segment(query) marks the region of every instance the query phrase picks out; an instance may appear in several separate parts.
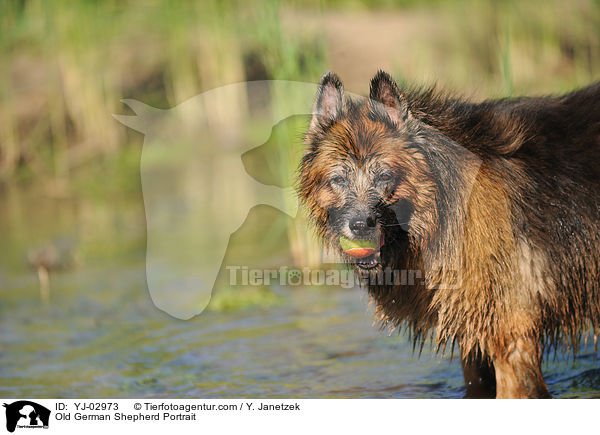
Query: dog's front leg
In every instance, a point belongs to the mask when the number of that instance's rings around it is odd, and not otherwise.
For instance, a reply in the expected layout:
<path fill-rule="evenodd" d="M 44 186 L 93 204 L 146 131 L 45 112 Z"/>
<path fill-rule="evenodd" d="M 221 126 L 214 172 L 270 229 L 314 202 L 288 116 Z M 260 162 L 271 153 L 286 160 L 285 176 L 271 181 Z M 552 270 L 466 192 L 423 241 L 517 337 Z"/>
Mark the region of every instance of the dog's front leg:
<path fill-rule="evenodd" d="M 495 351 L 492 357 L 496 381 L 496 398 L 551 398 L 550 394 L 541 372 L 541 352 L 539 341 L 534 337 L 520 337 L 510 342 L 503 350 Z"/>
<path fill-rule="evenodd" d="M 479 351 L 473 351 L 465 355 L 463 352 L 461 360 L 466 389 L 465 398 L 494 398 L 496 395 L 496 385 L 494 369 L 490 359 Z"/>

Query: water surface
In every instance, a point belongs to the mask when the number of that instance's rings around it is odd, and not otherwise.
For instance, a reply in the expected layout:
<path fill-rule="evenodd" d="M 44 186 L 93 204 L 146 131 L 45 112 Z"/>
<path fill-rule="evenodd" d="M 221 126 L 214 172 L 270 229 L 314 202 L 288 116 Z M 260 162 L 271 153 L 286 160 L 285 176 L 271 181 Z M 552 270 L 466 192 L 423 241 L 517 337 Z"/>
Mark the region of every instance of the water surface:
<path fill-rule="evenodd" d="M 276 398 L 281 397 L 318 398 L 461 398 L 464 393 L 460 365 L 456 357 L 434 355 L 426 345 L 421 356 L 414 353 L 406 335 L 381 333 L 374 324 L 366 295 L 362 289 L 300 288 L 271 288 L 278 303 L 227 311 L 206 311 L 190 321 L 177 320 L 155 308 L 146 289 L 144 263 L 144 225 L 142 204 L 102 199 L 92 203 L 5 194 L 2 200 L 0 254 L 0 397 L 107 397 L 122 398 L 134 397 L 211 398 L 240 397 Z M 551 391 L 556 397 L 600 397 L 600 365 L 589 346 L 573 358 L 548 359 L 542 367 Z M 28 248 L 52 239 L 72 237 L 83 258 L 77 267 L 51 274 L 51 304 L 40 302 L 38 278 L 25 261 Z"/>

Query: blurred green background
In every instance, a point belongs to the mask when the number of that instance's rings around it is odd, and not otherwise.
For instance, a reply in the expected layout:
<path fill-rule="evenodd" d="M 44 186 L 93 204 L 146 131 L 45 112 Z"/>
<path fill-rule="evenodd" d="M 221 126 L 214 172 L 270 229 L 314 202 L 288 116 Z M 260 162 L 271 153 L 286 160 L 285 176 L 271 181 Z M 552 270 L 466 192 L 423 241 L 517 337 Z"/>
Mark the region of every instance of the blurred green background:
<path fill-rule="evenodd" d="M 430 2 L 413 0 L 396 1 L 270 1 L 251 2 L 219 1 L 187 2 L 171 0 L 128 1 L 67 1 L 19 0 L 0 3 L 0 122 L 0 178 L 4 184 L 20 181 L 43 182 L 53 194 L 66 193 L 74 178 L 97 164 L 128 165 L 115 156 L 139 147 L 141 139 L 114 121 L 109 114 L 123 112 L 120 98 L 135 98 L 160 108 L 169 108 L 204 91 L 227 84 L 246 80 L 275 79 L 316 82 L 325 70 L 336 70 L 350 91 L 365 93 L 369 79 L 379 67 L 410 83 L 438 83 L 441 87 L 477 98 L 522 94 L 559 93 L 598 79 L 600 64 L 600 2 L 592 0 L 558 1 L 502 1 L 492 2 L 460 0 Z M 114 188 L 135 190 L 135 182 L 129 183 L 123 173 Z"/>
<path fill-rule="evenodd" d="M 145 219 L 140 180 L 140 160 L 143 136 L 112 119 L 112 113 L 132 114 L 119 100 L 130 97 L 165 110 L 210 89 L 237 82 L 270 79 L 316 82 L 327 69 L 339 74 L 350 93 L 366 94 L 369 80 L 382 67 L 404 83 L 431 84 L 473 99 L 565 92 L 600 78 L 600 0 L 477 1 L 473 0 L 431 1 L 410 0 L 332 1 L 216 1 L 188 2 L 173 0 L 125 1 L 9 0 L 0 2 L 0 292 L 0 325 L 4 342 L 0 347 L 0 395 L 40 394 L 69 396 L 79 384 L 99 383 L 112 388 L 94 390 L 96 395 L 171 394 L 170 386 L 194 383 L 197 395 L 207 387 L 217 396 L 227 382 L 216 375 L 204 385 L 191 375 L 164 386 L 157 380 L 167 372 L 180 377 L 180 366 L 192 371 L 196 361 L 189 352 L 200 344 L 186 335 L 188 326 L 171 323 L 154 309 L 145 288 Z M 361 302 L 347 302 L 351 315 L 328 310 L 341 295 L 305 295 L 271 288 L 226 289 L 215 292 L 208 314 L 212 326 L 222 323 L 237 331 L 241 317 L 228 314 L 246 308 L 274 314 L 257 320 L 247 340 L 266 338 L 254 347 L 272 346 L 271 329 L 291 321 L 290 329 L 304 338 L 303 367 L 325 367 L 323 352 L 338 337 L 321 333 L 368 317 Z M 272 209 L 253 210 L 240 232 L 233 237 L 226 261 L 236 264 L 263 256 L 269 266 L 316 263 L 318 247 L 305 230 L 304 217 L 288 220 Z M 296 119 L 273 130 L 268 149 L 280 163 L 290 143 L 300 147 L 306 120 Z M 40 378 L 40 360 L 59 368 L 71 367 L 81 372 L 76 378 Z M 239 355 L 253 356 L 233 332 L 222 337 L 223 358 L 234 358 L 228 343 L 237 343 Z M 397 396 L 428 395 L 436 384 L 425 372 L 423 379 L 432 389 L 398 390 Z M 461 384 L 460 372 L 453 368 L 454 379 L 442 395 L 453 397 Z M 363 394 L 332 387 L 317 396 Z M 386 340 L 364 345 L 370 353 L 390 345 Z M 577 379 L 578 385 L 598 386 L 598 377 Z M 244 392 L 245 383 L 259 381 L 240 377 L 237 391 Z M 554 384 L 555 391 L 570 391 L 572 384 Z M 52 303 L 40 303 L 40 289 Z M 284 390 L 312 396 L 309 390 Z M 384 394 L 377 383 L 369 391 Z M 363 386 L 376 377 L 366 373 Z M 116 351 L 126 354 L 125 360 L 114 357 Z M 104 365 L 118 374 L 110 378 Z M 372 369 L 382 362 L 373 356 Z M 114 385 L 127 378 L 121 390 Z M 289 357 L 299 357 L 290 347 Z M 143 327 L 154 339 L 139 331 Z"/>

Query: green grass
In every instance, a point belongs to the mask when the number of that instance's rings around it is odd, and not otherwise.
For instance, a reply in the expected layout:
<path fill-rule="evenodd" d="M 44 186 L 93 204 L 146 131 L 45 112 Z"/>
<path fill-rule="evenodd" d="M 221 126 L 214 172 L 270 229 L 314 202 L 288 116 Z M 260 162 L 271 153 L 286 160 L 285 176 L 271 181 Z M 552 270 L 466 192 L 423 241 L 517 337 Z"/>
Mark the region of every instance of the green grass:
<path fill-rule="evenodd" d="M 263 286 L 257 287 L 229 287 L 220 289 L 213 294 L 207 309 L 214 312 L 224 312 L 240 310 L 258 306 L 263 308 L 267 308 L 275 305 L 281 303 L 281 299 L 267 287 Z"/>
<path fill-rule="evenodd" d="M 86 162 L 117 151 L 134 138 L 109 116 L 125 110 L 118 100 L 129 96 L 166 109 L 202 92 L 218 86 L 250 79 L 316 80 L 332 65 L 331 52 L 336 46 L 335 35 L 327 37 L 329 19 L 349 13 L 359 16 L 382 12 L 416 19 L 423 16 L 439 30 L 440 35 L 418 36 L 400 52 L 403 59 L 413 59 L 417 69 L 395 71 L 402 81 L 420 81 L 419 72 L 424 70 L 442 84 L 448 82 L 459 92 L 508 95 L 542 89 L 564 90 L 598 78 L 600 67 L 600 1 L 582 1 L 568 5 L 557 0 L 532 2 L 455 0 L 448 2 L 403 1 L 399 3 L 387 0 L 322 2 L 313 0 L 286 2 L 267 0 L 256 3 L 210 0 L 199 3 L 159 0 L 147 2 L 33 0 L 4 2 L 0 6 L 0 54 L 3 60 L 0 70 L 0 111 L 3 127 L 0 132 L 0 178 L 6 182 L 16 179 L 72 178 L 72 170 Z M 368 40 L 372 29 L 348 23 L 349 31 L 357 35 L 357 41 Z M 297 10 L 304 13 L 303 20 L 322 20 L 321 26 L 294 25 Z M 399 53 L 380 53 L 382 61 Z M 372 50 L 377 51 L 377 41 L 372 41 Z"/>

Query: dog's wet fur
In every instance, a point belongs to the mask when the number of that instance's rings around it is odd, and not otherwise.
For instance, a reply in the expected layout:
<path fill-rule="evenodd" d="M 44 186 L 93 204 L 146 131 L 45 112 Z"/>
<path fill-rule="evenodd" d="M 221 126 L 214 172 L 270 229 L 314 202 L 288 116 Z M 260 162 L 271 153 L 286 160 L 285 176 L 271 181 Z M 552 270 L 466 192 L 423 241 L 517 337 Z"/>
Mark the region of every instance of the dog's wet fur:
<path fill-rule="evenodd" d="M 306 140 L 306 151 L 300 167 L 299 192 L 319 235 L 329 247 L 338 251 L 359 273 L 375 274 L 385 269 L 423 271 L 423 281 L 408 284 L 370 283 L 367 290 L 377 306 L 377 315 L 386 325 L 408 326 L 417 343 L 431 337 L 440 351 L 457 343 L 460 349 L 468 397 L 551 397 L 540 368 L 543 351 L 562 343 L 575 351 L 583 334 L 591 330 L 596 338 L 600 321 L 600 82 L 560 97 L 502 99 L 475 103 L 447 96 L 433 89 L 400 89 L 389 75 L 380 71 L 371 81 L 369 98 L 349 98 L 336 74 L 326 73 L 321 80 Z M 371 256 L 357 260 L 340 249 L 340 237 L 372 241 L 379 247 Z"/>

